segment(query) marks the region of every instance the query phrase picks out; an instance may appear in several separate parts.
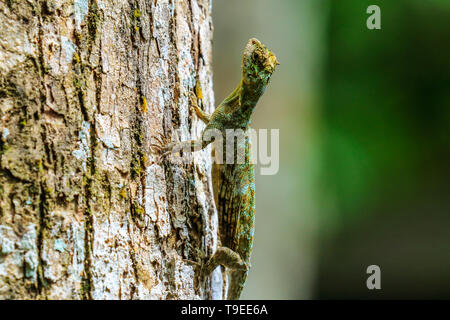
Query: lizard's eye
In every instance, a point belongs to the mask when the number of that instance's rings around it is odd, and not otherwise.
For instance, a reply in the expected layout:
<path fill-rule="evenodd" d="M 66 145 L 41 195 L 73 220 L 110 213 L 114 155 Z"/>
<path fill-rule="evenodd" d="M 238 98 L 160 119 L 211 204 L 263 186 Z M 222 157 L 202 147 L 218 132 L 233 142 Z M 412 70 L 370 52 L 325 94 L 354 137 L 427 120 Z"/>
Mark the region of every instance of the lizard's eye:
<path fill-rule="evenodd" d="M 253 61 L 257 61 L 259 56 L 257 52 L 253 52 L 252 55 L 252 59 Z"/>

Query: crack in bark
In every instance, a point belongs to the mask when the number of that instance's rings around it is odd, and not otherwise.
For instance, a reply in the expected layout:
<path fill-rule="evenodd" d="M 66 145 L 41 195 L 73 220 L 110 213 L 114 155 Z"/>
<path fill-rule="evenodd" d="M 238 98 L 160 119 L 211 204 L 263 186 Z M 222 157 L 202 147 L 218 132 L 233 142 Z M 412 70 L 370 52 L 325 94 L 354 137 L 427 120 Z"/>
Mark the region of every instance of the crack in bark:
<path fill-rule="evenodd" d="M 132 263 L 133 275 L 136 283 L 132 283 L 132 287 L 130 291 L 131 299 L 133 299 L 136 291 L 136 284 L 139 283 L 139 275 L 137 266 L 137 262 L 132 241 L 132 236 L 130 228 L 130 223 L 128 223 L 127 228 L 127 229 L 129 236 L 128 244 L 130 249 L 129 248 L 130 258 Z"/>
<path fill-rule="evenodd" d="M 96 103 L 98 112 L 100 110 L 101 92 L 101 41 L 100 44 L 100 66 L 94 69 L 90 67 L 90 65 L 83 62 L 81 56 L 79 64 L 81 81 L 78 79 L 76 89 L 81 111 L 83 115 L 84 120 L 90 124 L 89 134 L 90 140 L 90 156 L 88 159 L 88 164 L 87 171 L 84 175 L 86 182 L 84 190 L 85 200 L 85 208 L 84 212 L 85 220 L 85 232 L 84 245 L 85 249 L 84 270 L 84 276 L 82 290 L 81 294 L 84 299 L 92 299 L 93 280 L 92 277 L 92 253 L 94 241 L 94 218 L 92 212 L 92 205 L 91 200 L 93 197 L 92 190 L 94 185 L 96 170 L 96 152 L 98 145 L 96 133 L 95 109 L 90 118 L 89 111 L 86 105 L 85 96 L 86 82 L 88 69 L 94 74 Z M 91 55 L 100 25 L 101 18 L 99 16 L 99 12 L 96 1 L 89 1 L 89 13 L 87 19 L 87 32 L 89 36 L 86 44 L 87 60 Z M 75 37 L 78 49 L 81 47 L 79 36 Z"/>
<path fill-rule="evenodd" d="M 44 277 L 43 257 L 42 256 L 44 248 L 44 232 L 46 225 L 46 216 L 48 205 L 45 184 L 45 175 L 43 167 L 41 167 L 39 182 L 40 187 L 39 200 L 39 204 L 38 208 L 39 212 L 39 221 L 37 233 L 37 253 L 38 257 L 37 276 L 37 286 L 38 294 L 43 294 L 43 289 L 45 288 L 46 284 Z M 42 15 L 38 15 L 38 40 L 37 44 L 38 48 L 38 57 L 36 65 L 37 65 L 40 81 L 40 85 L 39 92 L 41 105 L 39 119 L 41 123 L 40 128 L 42 143 L 44 145 L 45 155 L 50 159 L 50 152 L 49 147 L 47 144 L 47 130 L 42 119 L 45 109 L 46 96 L 44 93 L 45 84 L 44 77 L 46 72 L 43 49 L 43 38 L 44 34 L 43 27 Z M 41 12 L 43 11 L 45 5 L 41 1 L 40 6 Z"/>
<path fill-rule="evenodd" d="M 46 226 L 46 222 L 47 200 L 45 188 L 42 181 L 40 187 L 39 210 L 39 226 L 37 236 L 38 265 L 37 270 L 38 275 L 37 276 L 37 285 L 38 293 L 41 294 L 43 293 L 43 290 L 46 285 L 45 278 L 44 280 L 43 260 L 42 256 L 44 244 L 44 230 Z"/>

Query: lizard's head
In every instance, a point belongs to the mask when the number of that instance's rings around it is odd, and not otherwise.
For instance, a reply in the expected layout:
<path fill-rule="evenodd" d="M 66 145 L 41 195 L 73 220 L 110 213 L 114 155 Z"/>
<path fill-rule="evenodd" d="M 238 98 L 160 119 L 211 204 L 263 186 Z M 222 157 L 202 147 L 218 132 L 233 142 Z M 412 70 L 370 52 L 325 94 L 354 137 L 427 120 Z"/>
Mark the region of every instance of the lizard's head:
<path fill-rule="evenodd" d="M 244 51 L 242 68 L 243 76 L 244 81 L 253 83 L 262 81 L 265 85 L 269 82 L 270 78 L 276 67 L 279 63 L 275 55 L 268 49 L 258 40 L 252 37 L 248 42 Z"/>

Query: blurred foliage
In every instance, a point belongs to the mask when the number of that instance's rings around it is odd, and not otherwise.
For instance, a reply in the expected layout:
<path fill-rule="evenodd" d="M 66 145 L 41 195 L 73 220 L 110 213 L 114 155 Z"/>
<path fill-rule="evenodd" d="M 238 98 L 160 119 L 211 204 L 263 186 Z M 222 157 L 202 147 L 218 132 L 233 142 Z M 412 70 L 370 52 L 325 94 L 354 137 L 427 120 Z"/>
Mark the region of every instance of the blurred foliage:
<path fill-rule="evenodd" d="M 324 167 L 323 174 L 324 193 L 328 191 L 335 207 L 330 213 L 340 214 L 344 220 L 353 215 L 365 214 L 363 208 L 388 199 L 408 197 L 422 189 L 426 181 L 445 182 L 444 177 L 449 178 L 450 96 L 450 36 L 449 1 L 364 1 L 343 0 L 331 2 L 328 33 L 328 57 L 326 63 L 324 102 L 322 113 Z M 381 8 L 382 30 L 368 30 L 365 26 L 368 15 L 361 15 L 370 4 L 378 4 Z"/>
<path fill-rule="evenodd" d="M 448 227 L 450 223 L 450 72 L 450 1 L 397 0 L 393 1 L 341 0 L 330 2 L 327 36 L 328 55 L 326 60 L 320 125 L 322 129 L 322 146 L 321 193 L 328 201 L 322 203 L 321 228 L 321 234 L 315 293 L 317 298 L 447 298 L 450 293 L 450 280 L 448 276 L 450 260 Z M 369 291 L 365 286 L 367 265 L 379 264 L 382 274 L 382 290 Z M 372 3 L 381 7 L 382 30 L 368 30 L 365 26 L 368 15 L 361 14 Z"/>

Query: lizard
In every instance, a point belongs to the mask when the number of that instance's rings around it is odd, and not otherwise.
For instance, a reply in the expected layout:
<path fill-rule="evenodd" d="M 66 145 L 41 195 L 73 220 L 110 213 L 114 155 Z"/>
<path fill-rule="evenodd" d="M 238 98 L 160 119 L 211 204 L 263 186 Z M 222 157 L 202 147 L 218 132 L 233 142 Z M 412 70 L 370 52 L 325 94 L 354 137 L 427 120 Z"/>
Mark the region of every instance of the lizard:
<path fill-rule="evenodd" d="M 214 269 L 221 265 L 229 270 L 229 281 L 227 299 L 232 300 L 238 300 L 243 289 L 250 266 L 250 256 L 253 245 L 255 214 L 255 178 L 254 165 L 251 158 L 251 145 L 247 134 L 240 144 L 233 141 L 234 163 L 213 163 L 212 173 L 214 197 L 219 219 L 219 237 L 221 245 L 203 266 L 202 271 L 203 278 L 209 276 Z M 249 128 L 251 116 L 260 98 L 264 92 L 276 67 L 279 63 L 275 55 L 257 39 L 253 38 L 248 41 L 244 51 L 242 62 L 242 75 L 241 80 L 235 90 L 209 115 L 199 108 L 197 104 L 193 101 L 191 108 L 206 126 L 202 133 L 202 139 L 165 144 L 153 145 L 162 157 L 181 149 L 192 148 L 202 149 L 209 145 L 214 139 L 207 139 L 206 135 L 209 130 L 217 130 L 225 137 L 225 131 L 231 129 L 241 129 L 245 134 Z M 244 159 L 243 163 L 236 163 L 237 148 L 242 148 Z M 226 154 L 225 146 L 222 153 Z"/>

